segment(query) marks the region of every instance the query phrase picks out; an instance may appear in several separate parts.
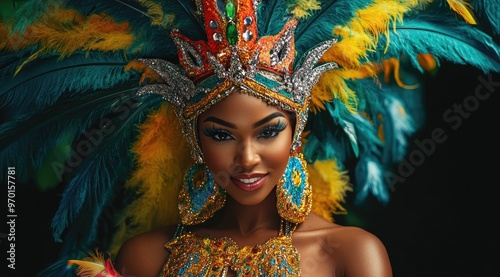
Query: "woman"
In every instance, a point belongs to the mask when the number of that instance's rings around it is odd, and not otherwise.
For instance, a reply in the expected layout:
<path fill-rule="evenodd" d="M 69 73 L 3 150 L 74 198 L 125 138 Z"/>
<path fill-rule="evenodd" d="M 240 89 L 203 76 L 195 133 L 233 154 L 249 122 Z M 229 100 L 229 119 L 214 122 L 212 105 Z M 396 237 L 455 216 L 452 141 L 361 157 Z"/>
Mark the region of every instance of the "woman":
<path fill-rule="evenodd" d="M 153 276 L 163 271 L 167 275 L 204 275 L 197 271 L 243 276 L 248 271 L 256 275 L 292 275 L 391 276 L 391 266 L 383 245 L 375 236 L 358 228 L 334 225 L 333 214 L 346 212 L 342 204 L 347 193 L 354 189 L 356 203 L 361 203 L 370 195 L 386 204 L 390 189 L 399 179 L 389 171 L 404 158 L 407 140 L 419 126 L 420 98 L 414 90 L 422 72 L 436 70 L 438 59 L 471 64 L 487 72 L 500 69 L 500 48 L 479 26 L 500 34 L 495 12 L 500 4 L 475 1 L 475 9 L 484 15 L 476 21 L 468 6 L 456 2 L 369 0 L 350 1 L 281 0 L 112 1 L 92 0 L 45 1 L 33 0 L 20 7 L 11 20 L 0 24 L 0 48 L 1 164 L 20 181 L 31 181 L 46 189 L 64 185 L 61 202 L 51 224 L 56 242 L 64 242 L 58 261 L 42 272 L 41 276 L 63 276 L 74 274 L 73 264 L 79 265 L 75 273 L 85 276 L 114 271 L 112 261 L 121 275 Z M 105 264 L 100 253 L 84 259 L 85 253 L 97 247 L 112 254 Z M 356 177 L 352 188 L 347 177 Z M 178 226 L 154 231 L 162 226 Z M 410 103 L 413 109 L 404 109 Z"/>
<path fill-rule="evenodd" d="M 257 97 L 240 92 L 233 93 L 199 116 L 198 123 L 198 133 L 204 159 L 215 180 L 227 193 L 226 203 L 219 213 L 204 224 L 190 227 L 189 231 L 199 238 L 210 238 L 215 241 L 222 238 L 229 238 L 240 247 L 258 245 L 262 245 L 279 234 L 282 218 L 277 209 L 276 187 L 283 174 L 288 163 L 292 143 L 294 119 L 293 115 L 274 106 L 270 106 Z M 359 228 L 338 226 L 313 213 L 309 213 L 303 222 L 292 226 L 289 235 L 293 245 L 285 245 L 297 252 L 298 264 L 291 263 L 289 275 L 298 276 L 392 276 L 388 255 L 381 241 L 373 235 Z M 168 271 L 168 276 L 177 275 L 186 261 L 178 260 L 179 256 L 175 257 L 177 262 L 176 267 L 169 266 L 169 255 L 164 246 L 172 240 L 175 227 L 144 233 L 125 242 L 117 257 L 116 268 L 123 276 L 158 276 L 162 270 Z M 227 270 L 230 277 L 242 269 L 225 263 L 220 271 Z M 259 265 L 267 269 L 272 267 L 270 258 L 259 260 Z M 186 250 L 187 243 L 181 244 L 181 249 L 166 247 L 179 255 Z M 251 268 L 253 276 L 259 275 L 271 276 L 272 268 L 261 275 L 256 268 Z M 202 268 L 208 265 L 200 264 Z M 260 259 L 256 253 L 256 259 Z"/>

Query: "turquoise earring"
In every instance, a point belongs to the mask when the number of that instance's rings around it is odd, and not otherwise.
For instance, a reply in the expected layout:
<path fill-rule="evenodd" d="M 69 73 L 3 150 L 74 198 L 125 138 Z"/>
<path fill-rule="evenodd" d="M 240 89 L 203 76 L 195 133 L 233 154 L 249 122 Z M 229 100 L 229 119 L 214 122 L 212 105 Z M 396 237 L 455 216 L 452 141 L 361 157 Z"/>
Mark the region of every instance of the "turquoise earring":
<path fill-rule="evenodd" d="M 308 182 L 307 165 L 303 157 L 302 153 L 297 153 L 289 158 L 287 167 L 277 186 L 276 192 L 277 196 L 277 206 L 278 212 L 283 219 L 295 223 L 299 223 L 304 221 L 310 212 L 312 207 L 312 189 Z"/>
<path fill-rule="evenodd" d="M 184 183 L 179 194 L 179 211 L 182 223 L 188 225 L 196 225 L 204 222 L 210 218 L 225 205 L 226 193 L 220 186 L 216 184 L 209 170 L 203 164 L 196 164 L 188 170 L 184 178 Z"/>

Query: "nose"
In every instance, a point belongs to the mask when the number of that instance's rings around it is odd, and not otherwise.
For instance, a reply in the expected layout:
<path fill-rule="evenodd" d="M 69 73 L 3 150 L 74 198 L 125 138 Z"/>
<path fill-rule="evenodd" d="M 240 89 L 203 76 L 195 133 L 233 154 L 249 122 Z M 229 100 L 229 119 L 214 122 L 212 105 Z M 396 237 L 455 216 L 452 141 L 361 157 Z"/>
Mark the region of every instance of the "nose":
<path fill-rule="evenodd" d="M 238 150 L 235 157 L 235 165 L 243 171 L 250 171 L 253 167 L 259 163 L 260 163 L 261 159 L 260 155 L 258 151 L 257 146 L 252 143 L 247 141 L 248 142 L 243 142 L 239 145 Z"/>

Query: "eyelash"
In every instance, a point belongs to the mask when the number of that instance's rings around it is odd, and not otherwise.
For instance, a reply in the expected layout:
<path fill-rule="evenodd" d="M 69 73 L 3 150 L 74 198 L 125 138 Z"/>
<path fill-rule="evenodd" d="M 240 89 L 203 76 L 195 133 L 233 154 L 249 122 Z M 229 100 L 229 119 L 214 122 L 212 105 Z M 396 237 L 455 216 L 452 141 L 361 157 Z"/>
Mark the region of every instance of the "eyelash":
<path fill-rule="evenodd" d="M 203 134 L 211 138 L 216 141 L 222 141 L 235 140 L 231 133 L 223 129 L 215 127 L 203 129 Z M 271 139 L 277 136 L 281 132 L 286 129 L 287 125 L 280 120 L 276 125 L 267 126 L 259 133 L 258 138 Z"/>
<path fill-rule="evenodd" d="M 230 139 L 234 139 L 230 132 L 229 132 L 225 130 L 214 126 L 215 127 L 209 128 L 207 128 L 203 129 L 203 132 L 206 136 L 211 138 L 216 141 L 226 141 Z M 226 136 L 226 138 L 221 138 L 221 135 Z"/>
<path fill-rule="evenodd" d="M 259 134 L 258 137 L 261 138 L 267 139 L 271 139 L 275 137 L 281 132 L 286 129 L 287 125 L 280 120 L 276 125 L 273 125 L 265 127 Z"/>

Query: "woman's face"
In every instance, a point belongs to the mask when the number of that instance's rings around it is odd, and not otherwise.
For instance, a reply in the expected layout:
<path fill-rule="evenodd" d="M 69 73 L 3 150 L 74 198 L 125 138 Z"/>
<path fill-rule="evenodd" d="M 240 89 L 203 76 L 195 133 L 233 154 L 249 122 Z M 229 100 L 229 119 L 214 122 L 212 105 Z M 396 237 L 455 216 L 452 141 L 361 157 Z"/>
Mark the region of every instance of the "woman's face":
<path fill-rule="evenodd" d="M 242 93 L 233 93 L 223 100 L 214 105 L 208 110 L 200 115 L 198 119 L 198 132 L 205 162 L 217 183 L 226 190 L 229 195 L 241 204 L 248 205 L 254 205 L 259 203 L 269 195 L 283 174 L 286 168 L 292 142 L 292 122 L 289 114 L 273 106 L 268 105 L 258 98 Z"/>

